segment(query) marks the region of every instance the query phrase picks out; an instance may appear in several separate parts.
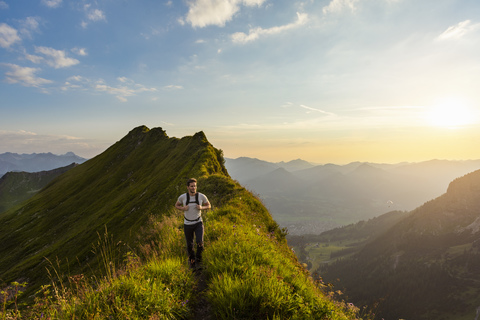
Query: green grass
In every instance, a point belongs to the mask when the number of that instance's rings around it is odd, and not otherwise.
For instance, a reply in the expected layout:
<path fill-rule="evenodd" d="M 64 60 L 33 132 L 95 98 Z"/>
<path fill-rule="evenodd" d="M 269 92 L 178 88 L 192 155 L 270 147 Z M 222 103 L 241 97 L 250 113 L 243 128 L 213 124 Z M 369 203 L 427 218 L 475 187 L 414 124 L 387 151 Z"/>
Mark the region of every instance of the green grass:
<path fill-rule="evenodd" d="M 348 241 L 344 240 L 340 241 L 320 242 L 316 242 L 305 245 L 305 250 L 308 260 L 311 264 L 308 270 L 312 271 L 317 270 L 319 266 L 323 264 L 332 262 L 337 259 L 350 257 L 361 248 L 354 245 L 358 243 L 358 239 L 354 239 L 356 240 Z"/>
<path fill-rule="evenodd" d="M 253 203 L 245 203 L 244 198 L 240 196 L 231 204 L 211 214 L 208 226 L 208 239 L 212 244 L 205 251 L 205 267 L 210 284 L 207 296 L 214 309 L 216 319 L 348 319 L 354 315 L 357 310 L 353 307 L 349 308 L 344 304 L 332 301 L 320 291 L 320 284 L 315 284 L 304 268 L 300 265 L 291 249 L 286 245 L 285 234 L 275 226 L 273 220 L 263 219 L 266 210 L 247 197 Z"/>
<path fill-rule="evenodd" d="M 44 189 L 20 209 L 8 212 L 1 218 L 0 231 L 7 227 L 15 232 L 0 235 L 5 245 L 0 251 L 13 254 L 0 256 L 0 268 L 5 279 L 27 276 L 34 284 L 23 285 L 9 280 L 12 285 L 3 290 L 4 304 L 0 310 L 6 319 L 193 319 L 204 306 L 212 319 L 360 319 L 358 308 L 323 293 L 326 285 L 312 279 L 287 244 L 285 230 L 280 229 L 263 204 L 249 192 L 231 179 L 225 171 L 221 151 L 211 147 L 202 132 L 187 138 L 177 139 L 167 138 L 163 131 L 156 129 L 137 128 L 103 154 L 69 171 Z M 214 208 L 204 213 L 205 240 L 203 283 L 187 266 L 182 214 L 174 211 L 173 206 L 178 195 L 185 191 L 185 180 L 190 177 L 197 177 L 200 192 L 207 194 Z M 17 303 L 22 296 L 27 297 L 22 304 Z"/>
<path fill-rule="evenodd" d="M 207 285 L 204 295 L 214 318 L 222 319 L 359 319 L 358 309 L 351 305 L 334 300 L 322 292 L 323 284 L 313 281 L 306 270 L 300 265 L 291 249 L 287 245 L 284 232 L 280 230 L 261 203 L 237 185 L 227 185 L 225 190 L 230 190 L 230 201 L 220 208 L 205 213 L 206 232 L 204 258 L 204 274 Z M 51 319 L 187 319 L 194 317 L 199 300 L 197 279 L 187 266 L 181 216 L 170 213 L 160 217 L 151 217 L 146 228 L 142 232 L 143 243 L 138 255 L 131 253 L 123 256 L 123 263 L 114 262 L 119 260 L 116 240 L 106 232 L 99 236 L 96 253 L 104 261 L 101 274 L 89 278 L 82 275 L 69 276 L 68 283 L 61 283 L 62 276 L 52 277 L 52 284 L 42 288 L 34 304 L 27 309 L 15 312 L 10 310 L 8 319 L 52 318 Z M 52 265 L 51 274 L 56 275 Z M 218 176 L 211 179 L 218 181 Z"/>

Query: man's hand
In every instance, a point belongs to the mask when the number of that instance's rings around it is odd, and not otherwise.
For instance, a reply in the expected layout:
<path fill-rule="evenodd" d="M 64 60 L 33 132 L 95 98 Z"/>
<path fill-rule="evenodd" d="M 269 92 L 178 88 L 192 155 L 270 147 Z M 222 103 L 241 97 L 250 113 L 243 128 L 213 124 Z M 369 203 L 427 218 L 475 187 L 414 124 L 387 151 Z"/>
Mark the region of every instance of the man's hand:
<path fill-rule="evenodd" d="M 188 211 L 189 207 L 188 205 L 184 206 L 183 209 L 184 211 Z"/>
<path fill-rule="evenodd" d="M 202 206 L 198 204 L 197 204 L 196 208 L 199 210 L 202 210 Z"/>

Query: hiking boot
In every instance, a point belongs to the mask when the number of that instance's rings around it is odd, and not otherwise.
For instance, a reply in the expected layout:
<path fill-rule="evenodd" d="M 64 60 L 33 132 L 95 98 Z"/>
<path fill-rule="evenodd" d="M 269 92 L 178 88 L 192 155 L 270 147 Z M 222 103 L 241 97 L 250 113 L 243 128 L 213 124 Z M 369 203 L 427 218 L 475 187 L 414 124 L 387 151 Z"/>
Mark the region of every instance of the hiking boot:
<path fill-rule="evenodd" d="M 195 269 L 195 261 L 194 259 L 190 259 L 188 260 L 189 266 L 191 269 Z"/>

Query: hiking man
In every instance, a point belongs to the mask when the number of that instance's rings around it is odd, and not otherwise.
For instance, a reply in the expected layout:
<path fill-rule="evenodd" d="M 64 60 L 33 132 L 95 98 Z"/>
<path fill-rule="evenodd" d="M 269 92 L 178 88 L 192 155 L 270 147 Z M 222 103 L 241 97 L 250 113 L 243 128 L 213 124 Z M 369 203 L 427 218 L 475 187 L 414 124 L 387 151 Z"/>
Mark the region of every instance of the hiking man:
<path fill-rule="evenodd" d="M 187 181 L 187 193 L 180 195 L 175 205 L 176 208 L 184 212 L 184 230 L 187 247 L 187 252 L 189 256 L 189 263 L 192 268 L 199 264 L 201 263 L 203 248 L 204 250 L 204 227 L 201 215 L 201 210 L 210 209 L 211 205 L 205 195 L 197 192 L 197 179 L 192 178 Z M 196 254 L 193 249 L 194 235 L 195 235 L 196 245 L 197 243 Z"/>

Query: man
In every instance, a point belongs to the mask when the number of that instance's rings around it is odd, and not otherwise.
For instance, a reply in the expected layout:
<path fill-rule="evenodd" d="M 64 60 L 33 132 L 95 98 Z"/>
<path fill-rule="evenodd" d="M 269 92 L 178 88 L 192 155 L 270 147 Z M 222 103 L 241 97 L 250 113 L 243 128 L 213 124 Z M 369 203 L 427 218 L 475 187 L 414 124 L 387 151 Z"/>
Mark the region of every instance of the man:
<path fill-rule="evenodd" d="M 192 178 L 187 181 L 187 193 L 180 195 L 175 205 L 177 209 L 184 211 L 184 230 L 187 247 L 187 252 L 189 256 L 189 263 L 192 268 L 194 268 L 196 263 L 198 266 L 201 262 L 204 245 L 203 239 L 204 235 L 204 228 L 200 210 L 210 209 L 211 205 L 205 195 L 201 193 L 197 193 L 197 179 Z M 193 249 L 194 235 L 197 245 L 196 254 Z"/>

